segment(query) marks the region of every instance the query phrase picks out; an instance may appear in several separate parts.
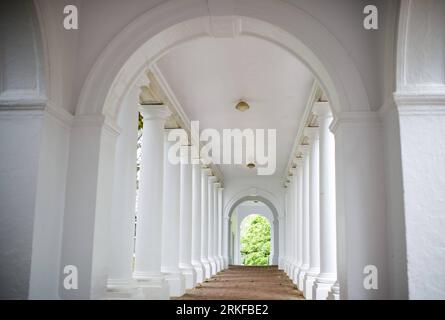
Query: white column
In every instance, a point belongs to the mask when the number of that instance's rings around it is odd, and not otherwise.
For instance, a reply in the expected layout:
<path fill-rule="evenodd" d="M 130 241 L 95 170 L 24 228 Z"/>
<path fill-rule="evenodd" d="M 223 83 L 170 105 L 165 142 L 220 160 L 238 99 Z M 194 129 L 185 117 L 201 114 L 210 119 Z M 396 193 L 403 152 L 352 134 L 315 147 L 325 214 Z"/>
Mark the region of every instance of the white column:
<path fill-rule="evenodd" d="M 320 235 L 319 212 L 319 128 L 314 127 L 304 129 L 310 141 L 310 166 L 309 213 L 309 233 L 310 239 L 309 246 L 310 252 L 309 269 L 305 275 L 304 292 L 305 299 L 313 299 L 313 288 L 315 279 L 320 271 Z"/>
<path fill-rule="evenodd" d="M 291 180 L 291 176 L 289 176 L 287 181 L 286 184 L 287 193 L 286 204 L 286 219 L 285 232 L 286 242 L 285 251 L 286 249 L 285 256 L 285 271 L 288 276 L 290 276 L 291 263 L 292 263 L 290 254 L 291 254 L 292 241 L 291 238 L 291 211 L 290 206 L 292 194 L 291 187 L 292 187 Z"/>
<path fill-rule="evenodd" d="M 297 171 L 296 182 L 297 180 L 296 188 L 297 186 L 296 200 L 297 206 L 295 214 L 296 218 L 295 228 L 296 236 L 296 242 L 297 262 L 295 266 L 294 275 L 292 279 L 294 284 L 298 286 L 298 274 L 299 274 L 303 259 L 303 222 L 302 224 L 303 214 L 303 160 L 301 157 L 297 159 Z"/>
<path fill-rule="evenodd" d="M 284 214 L 279 218 L 280 243 L 280 252 L 279 265 L 279 269 L 285 271 L 283 272 L 287 272 L 287 264 L 286 260 L 287 254 L 286 244 L 287 240 L 286 229 L 286 217 L 288 210 L 287 204 L 288 202 L 288 193 L 287 182 L 286 182 L 284 187 L 285 193 L 285 205 Z"/>
<path fill-rule="evenodd" d="M 297 167 L 292 169 L 292 175 L 293 173 L 292 182 L 292 196 L 291 200 L 292 208 L 291 214 L 292 212 L 291 227 L 291 231 L 293 235 L 291 248 L 292 252 L 292 262 L 291 279 L 297 278 L 299 268 L 298 253 L 298 243 L 299 239 L 298 228 L 298 211 L 299 207 L 298 194 L 299 189 L 298 182 L 298 171 Z"/>
<path fill-rule="evenodd" d="M 168 141 L 168 135 L 171 130 L 166 130 L 165 134 L 164 151 L 164 176 L 163 209 L 162 238 L 162 257 L 161 270 L 164 274 L 165 279 L 169 285 L 170 296 L 175 297 L 179 297 L 185 293 L 185 281 L 179 266 L 179 255 L 180 205 L 180 167 L 179 163 L 174 163 L 168 158 L 168 154 L 171 147 L 175 145 L 176 141 Z"/>
<path fill-rule="evenodd" d="M 218 272 L 222 270 L 222 266 L 220 261 L 218 257 L 218 202 L 219 204 L 218 195 L 218 190 L 220 186 L 220 183 L 216 182 L 214 185 L 213 190 L 213 197 L 214 201 L 213 206 L 213 236 L 214 234 L 213 241 L 213 258 L 215 261 L 216 267 Z"/>
<path fill-rule="evenodd" d="M 328 104 L 317 103 L 314 107 L 314 113 L 318 116 L 318 120 L 320 127 L 320 219 L 320 274 L 317 276 L 313 292 L 315 299 L 320 300 L 326 299 L 329 291 L 336 280 L 337 276 L 336 245 L 336 222 L 335 179 L 335 139 L 329 128 L 332 122 L 333 118 Z"/>
<path fill-rule="evenodd" d="M 169 299 L 169 293 L 168 285 L 161 273 L 162 224 L 163 214 L 163 189 L 164 183 L 163 179 L 164 157 L 164 126 L 166 118 L 172 113 L 164 106 L 155 106 L 141 105 L 139 109 L 143 117 L 144 125 L 143 131 L 142 154 L 142 158 L 140 178 L 140 184 L 137 219 L 135 260 L 134 277 L 138 282 L 143 289 L 147 299 Z"/>
<path fill-rule="evenodd" d="M 303 291 L 304 287 L 304 277 L 306 273 L 309 269 L 309 257 L 310 259 L 309 243 L 310 239 L 309 234 L 309 192 L 310 184 L 309 180 L 310 174 L 310 155 L 306 146 L 304 146 L 303 153 L 303 178 L 302 193 L 303 197 L 302 202 L 303 206 L 302 215 L 302 264 L 299 270 L 298 279 L 298 288 Z"/>
<path fill-rule="evenodd" d="M 363 113 L 347 112 L 338 115 L 337 121 L 331 127 L 335 135 L 336 195 L 339 200 L 336 205 L 337 239 L 338 278 L 340 285 L 340 299 L 388 299 L 390 282 L 388 271 L 387 228 L 388 221 L 385 182 L 385 169 L 382 124 L 376 113 L 370 112 Z M 373 275 L 373 285 L 377 284 L 377 288 L 370 288 L 363 285 L 366 275 Z"/>
<path fill-rule="evenodd" d="M 201 262 L 203 263 L 205 271 L 205 278 L 211 278 L 211 268 L 208 253 L 208 244 L 209 240 L 208 224 L 209 219 L 208 214 L 208 188 L 209 184 L 208 181 L 210 170 L 208 169 L 202 169 L 201 174 L 201 237 Z"/>
<path fill-rule="evenodd" d="M 227 217 L 223 217 L 223 254 L 224 264 L 224 268 L 227 269 L 229 265 L 229 232 L 230 228 L 229 227 L 230 223 L 230 219 Z"/>
<path fill-rule="evenodd" d="M 196 273 L 192 263 L 191 250 L 192 252 L 192 167 L 190 158 L 191 152 L 190 146 L 181 146 L 180 191 L 180 232 L 179 251 L 180 255 L 179 266 L 184 276 L 186 289 L 190 289 L 196 286 Z"/>
<path fill-rule="evenodd" d="M 288 220 L 289 226 L 289 270 L 288 276 L 292 279 L 294 275 L 295 266 L 295 262 L 296 234 L 294 229 L 295 221 L 295 199 L 296 183 L 295 170 L 291 168 L 291 175 L 289 178 L 290 181 L 289 186 L 290 197 L 289 198 L 289 222 Z"/>
<path fill-rule="evenodd" d="M 127 104 L 119 114 L 119 124 L 122 129 L 117 141 L 114 173 L 112 205 L 110 227 L 110 237 L 109 242 L 110 252 L 108 266 L 107 299 L 122 298 L 137 298 L 133 295 L 139 290 L 132 290 L 133 281 L 132 276 L 134 245 L 136 186 L 136 177 L 137 169 L 135 165 L 138 135 L 138 111 L 133 101 L 128 98 Z M 138 95 L 132 95 L 133 98 Z"/>
<path fill-rule="evenodd" d="M 285 224 L 284 222 L 283 228 L 284 232 L 282 234 L 284 240 L 283 243 L 284 252 L 282 265 L 283 263 L 283 270 L 287 275 L 288 269 L 288 256 L 287 258 L 288 252 L 288 235 L 287 226 L 288 206 L 288 199 L 289 195 L 288 180 L 286 180 L 284 185 L 285 191 L 285 201 L 284 220 Z"/>
<path fill-rule="evenodd" d="M 284 268 L 284 264 L 285 244 L 285 227 L 284 229 L 285 222 L 285 218 L 284 214 L 283 214 L 278 217 L 278 247 L 279 251 L 278 256 L 278 269 L 283 270 Z"/>
<path fill-rule="evenodd" d="M 220 187 L 219 189 L 218 187 L 218 245 L 217 256 L 219 260 L 221 268 L 222 269 L 220 270 L 225 269 L 225 265 L 223 255 L 223 250 L 222 246 L 223 238 L 223 223 L 222 218 L 223 212 L 223 192 L 224 188 Z"/>
<path fill-rule="evenodd" d="M 213 247 L 214 239 L 214 190 L 216 178 L 215 176 L 209 176 L 208 183 L 208 218 L 209 216 L 208 225 L 208 258 L 210 262 L 211 270 L 211 275 L 215 275 L 217 272 L 217 266 L 214 257 Z"/>
<path fill-rule="evenodd" d="M 193 195 L 192 204 L 192 265 L 194 266 L 196 273 L 196 279 L 197 283 L 202 283 L 205 279 L 205 270 L 204 265 L 201 260 L 201 226 L 202 222 L 201 215 L 201 179 L 202 181 L 201 164 L 193 164 L 192 173 L 192 197 Z"/>

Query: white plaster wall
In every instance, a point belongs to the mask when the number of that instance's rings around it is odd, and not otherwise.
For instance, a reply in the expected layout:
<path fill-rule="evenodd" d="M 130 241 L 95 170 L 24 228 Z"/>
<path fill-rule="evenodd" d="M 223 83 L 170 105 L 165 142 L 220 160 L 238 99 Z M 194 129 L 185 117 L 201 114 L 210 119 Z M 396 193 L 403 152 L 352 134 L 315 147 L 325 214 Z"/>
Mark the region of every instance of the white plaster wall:
<path fill-rule="evenodd" d="M 445 204 L 444 200 L 445 180 L 445 97 L 445 57 L 444 52 L 445 36 L 445 2 L 438 0 L 402 0 L 397 49 L 397 91 L 395 95 L 399 118 L 403 184 L 403 201 L 405 216 L 408 290 L 410 299 L 443 299 L 445 295 L 445 254 L 443 249 L 445 245 L 444 229 L 445 225 Z"/>
<path fill-rule="evenodd" d="M 403 201 L 403 195 L 402 178 L 400 137 L 398 116 L 395 110 L 391 107 L 391 111 L 386 112 L 383 119 L 384 131 L 383 131 L 385 143 L 385 172 L 387 200 L 387 215 L 388 259 L 389 275 L 390 295 L 392 299 L 408 299 L 408 293 L 407 270 L 405 215 Z"/>
<path fill-rule="evenodd" d="M 43 121 L 43 113 L 39 111 L 0 111 L 0 172 L 0 284 L 0 298 L 24 299 L 28 297 L 32 252 L 33 233 L 38 173 L 40 144 Z"/>
<path fill-rule="evenodd" d="M 65 299 L 95 299 L 103 297 L 107 278 L 109 230 L 113 180 L 116 133 L 103 118 L 95 119 L 75 118 L 70 139 L 70 149 L 67 180 L 61 263 L 59 279 L 63 279 L 64 275 L 62 271 L 65 265 L 75 265 L 78 270 L 79 288 L 75 290 L 66 290 L 63 286 L 59 286 L 60 296 Z"/>
<path fill-rule="evenodd" d="M 60 266 L 62 231 L 65 202 L 65 194 L 66 174 L 68 162 L 70 124 L 70 117 L 59 118 L 50 111 L 46 111 L 44 116 L 39 161 L 35 216 L 33 232 L 33 243 L 29 299 L 58 299 L 58 274 Z"/>
<path fill-rule="evenodd" d="M 444 234 L 445 226 L 445 166 L 445 114 L 427 114 L 423 116 L 417 115 L 402 115 L 400 119 L 402 142 L 402 156 L 405 211 L 409 290 L 409 298 L 414 299 L 445 299 L 445 293 L 445 238 Z M 425 140 L 425 136 L 431 137 Z M 430 139 L 434 136 L 438 139 Z"/>
<path fill-rule="evenodd" d="M 376 111 L 384 102 L 384 93 L 380 85 L 381 81 L 384 80 L 383 72 L 384 68 L 379 42 L 386 33 L 394 33 L 394 30 L 385 24 L 386 22 L 383 18 L 391 5 L 398 0 L 337 0 L 333 1 L 319 0 L 290 0 L 291 3 L 308 12 L 323 24 L 341 43 L 351 56 L 365 84 L 371 108 Z M 366 5 L 376 5 L 379 11 L 379 30 L 369 31 L 363 28 L 363 20 L 365 16 L 362 11 Z M 320 53 L 329 55 L 329 50 L 321 50 Z"/>
<path fill-rule="evenodd" d="M 132 89 L 125 99 L 123 107 L 119 115 L 118 122 L 121 131 L 116 143 L 116 158 L 114 172 L 112 207 L 110 219 L 110 241 L 108 245 L 109 254 L 108 273 L 109 280 L 129 280 L 132 276 L 132 269 L 134 246 L 135 216 L 136 204 L 136 162 L 138 126 L 137 93 Z"/>
<path fill-rule="evenodd" d="M 25 98 L 44 99 L 44 79 L 41 53 L 40 33 L 32 2 L 33 1 L 19 0 L 15 1 L 2 1 L 0 5 L 0 41 L 1 45 L 0 50 L 0 102 L 11 101 L 18 95 L 23 99 Z"/>

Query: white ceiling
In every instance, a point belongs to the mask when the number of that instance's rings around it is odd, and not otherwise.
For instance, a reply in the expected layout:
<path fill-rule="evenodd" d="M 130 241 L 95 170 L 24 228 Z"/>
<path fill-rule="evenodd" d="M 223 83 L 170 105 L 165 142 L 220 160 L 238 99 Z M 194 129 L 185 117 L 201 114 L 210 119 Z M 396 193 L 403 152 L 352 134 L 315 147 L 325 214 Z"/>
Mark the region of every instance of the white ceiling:
<path fill-rule="evenodd" d="M 264 40 L 247 36 L 239 36 L 234 38 L 217 38 L 209 37 L 192 40 L 173 49 L 165 55 L 157 62 L 157 66 L 179 103 L 191 120 L 200 120 L 200 128 L 213 128 L 218 130 L 234 128 L 277 129 L 277 168 L 274 174 L 281 176 L 285 169 L 298 128 L 314 79 L 310 71 L 297 59 L 283 48 Z M 249 170 L 244 166 L 220 165 L 225 180 L 256 175 L 256 170 Z M 247 112 L 238 112 L 234 107 L 241 98 L 247 101 L 251 107 Z"/>

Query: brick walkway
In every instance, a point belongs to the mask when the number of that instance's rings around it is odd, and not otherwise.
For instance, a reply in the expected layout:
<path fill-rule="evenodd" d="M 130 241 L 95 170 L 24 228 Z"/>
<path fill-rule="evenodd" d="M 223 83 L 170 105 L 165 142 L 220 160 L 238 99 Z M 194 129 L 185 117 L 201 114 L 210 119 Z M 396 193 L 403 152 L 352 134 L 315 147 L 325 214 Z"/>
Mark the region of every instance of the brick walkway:
<path fill-rule="evenodd" d="M 264 267 L 230 266 L 228 270 L 224 270 L 202 284 L 191 290 L 187 290 L 187 293 L 177 300 L 216 300 L 220 299 L 241 300 L 247 299 L 258 300 L 297 300 L 304 299 L 302 295 L 296 288 L 286 274 L 275 266 Z"/>

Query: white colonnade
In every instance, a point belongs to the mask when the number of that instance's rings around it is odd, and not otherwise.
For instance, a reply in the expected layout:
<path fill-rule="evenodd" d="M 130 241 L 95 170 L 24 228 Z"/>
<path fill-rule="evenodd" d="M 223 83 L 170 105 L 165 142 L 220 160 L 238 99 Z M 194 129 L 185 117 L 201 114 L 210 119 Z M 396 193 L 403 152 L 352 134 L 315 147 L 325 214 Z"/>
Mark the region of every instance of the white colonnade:
<path fill-rule="evenodd" d="M 165 123 L 170 114 L 166 106 L 140 105 L 139 110 L 143 117 L 143 129 L 141 170 L 140 174 L 133 276 L 133 282 L 120 287 L 110 282 L 108 290 L 110 298 L 120 298 L 124 292 L 138 292 L 139 296 L 131 295 L 145 299 L 166 299 L 183 295 L 186 289 L 190 289 L 227 267 L 223 258 L 222 202 L 223 192 L 222 183 L 208 166 L 203 166 L 197 158 L 192 161 L 191 146 L 180 146 L 179 161 L 170 159 L 176 140 L 170 141 L 169 133 L 176 129 L 165 129 Z"/>
<path fill-rule="evenodd" d="M 334 136 L 330 129 L 333 119 L 331 110 L 328 102 L 315 102 L 312 111 L 316 121 L 305 128 L 286 184 L 285 215 L 286 225 L 284 229 L 285 249 L 283 269 L 303 293 L 306 299 L 339 299 L 339 286 L 337 280 L 337 256 L 335 182 L 335 143 Z"/>

